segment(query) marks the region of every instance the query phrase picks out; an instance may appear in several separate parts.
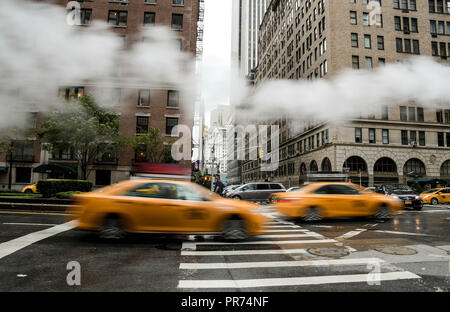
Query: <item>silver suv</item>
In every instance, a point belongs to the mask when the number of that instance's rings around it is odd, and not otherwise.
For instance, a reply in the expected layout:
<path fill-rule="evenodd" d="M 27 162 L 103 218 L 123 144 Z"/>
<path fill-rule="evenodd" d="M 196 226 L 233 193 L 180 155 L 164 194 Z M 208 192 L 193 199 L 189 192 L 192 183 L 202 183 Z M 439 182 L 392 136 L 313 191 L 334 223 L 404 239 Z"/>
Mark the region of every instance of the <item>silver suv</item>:
<path fill-rule="evenodd" d="M 231 198 L 250 201 L 268 201 L 272 193 L 281 192 L 285 192 L 286 190 L 284 186 L 280 183 L 268 182 L 258 182 L 256 183 L 251 183 L 245 184 L 241 186 L 229 193 L 228 193 L 226 197 Z"/>

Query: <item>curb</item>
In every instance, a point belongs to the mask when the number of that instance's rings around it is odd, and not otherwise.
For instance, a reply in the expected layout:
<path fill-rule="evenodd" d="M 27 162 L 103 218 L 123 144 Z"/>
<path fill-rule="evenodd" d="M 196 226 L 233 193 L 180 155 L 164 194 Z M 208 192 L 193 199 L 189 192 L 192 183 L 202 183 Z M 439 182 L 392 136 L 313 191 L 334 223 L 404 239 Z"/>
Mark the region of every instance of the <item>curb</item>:
<path fill-rule="evenodd" d="M 0 209 L 26 210 L 48 211 L 52 211 L 65 212 L 68 208 L 72 206 L 72 205 L 49 204 L 41 203 L 30 203 L 4 202 L 0 202 Z"/>

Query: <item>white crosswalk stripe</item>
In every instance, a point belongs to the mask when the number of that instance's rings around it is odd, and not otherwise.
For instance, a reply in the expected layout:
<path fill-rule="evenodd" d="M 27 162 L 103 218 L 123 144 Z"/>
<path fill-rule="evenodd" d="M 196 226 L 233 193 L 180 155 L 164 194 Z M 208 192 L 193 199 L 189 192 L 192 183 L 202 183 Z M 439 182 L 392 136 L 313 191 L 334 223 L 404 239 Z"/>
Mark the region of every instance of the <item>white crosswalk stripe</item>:
<path fill-rule="evenodd" d="M 375 264 L 384 269 L 377 274 L 377 281 L 390 281 L 410 279 L 420 279 L 418 275 L 400 269 L 381 259 L 371 257 L 363 258 L 328 259 L 312 255 L 307 250 L 312 246 L 337 246 L 339 241 L 305 229 L 294 223 L 275 218 L 265 224 L 265 233 L 244 241 L 236 242 L 212 241 L 184 241 L 181 251 L 181 256 L 190 258 L 183 258 L 178 269 L 192 273 L 182 275 L 191 277 L 197 274 L 217 271 L 214 276 L 218 276 L 227 270 L 240 270 L 245 278 L 241 279 L 211 279 L 198 277 L 197 279 L 180 279 L 177 287 L 181 289 L 213 289 L 270 287 L 316 285 L 343 283 L 368 283 L 371 277 L 369 267 Z M 271 268 L 283 276 L 273 278 L 273 270 L 270 276 L 263 277 L 259 272 L 266 268 Z M 318 268 L 325 272 L 317 276 Z M 241 261 L 249 259 L 242 256 L 250 256 L 252 261 Z M 334 268 L 339 272 L 326 273 Z M 278 246 L 276 247 L 260 248 L 269 245 Z M 310 275 L 315 273 L 315 276 L 304 276 L 303 274 Z M 231 258 L 219 258 L 217 257 L 229 256 Z M 287 270 L 294 270 L 292 274 Z M 361 275 L 361 270 L 366 273 Z M 353 274 L 345 274 L 346 271 Z"/>

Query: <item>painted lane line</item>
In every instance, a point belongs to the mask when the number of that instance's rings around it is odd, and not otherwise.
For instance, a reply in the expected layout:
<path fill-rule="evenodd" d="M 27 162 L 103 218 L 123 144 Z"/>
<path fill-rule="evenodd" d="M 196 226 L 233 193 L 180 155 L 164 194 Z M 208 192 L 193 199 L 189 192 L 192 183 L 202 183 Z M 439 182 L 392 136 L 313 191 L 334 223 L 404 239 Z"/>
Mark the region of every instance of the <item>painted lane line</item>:
<path fill-rule="evenodd" d="M 179 269 L 189 269 L 193 270 L 204 269 L 235 269 L 258 268 L 292 267 L 321 266 L 344 265 L 366 265 L 370 263 L 383 263 L 386 261 L 376 258 L 360 258 L 356 259 L 348 259 L 326 260 L 295 261 L 275 261 L 253 262 L 220 263 L 180 263 Z"/>
<path fill-rule="evenodd" d="M 280 241 L 276 240 L 270 241 L 258 241 L 236 242 L 194 242 L 190 244 L 194 245 L 250 245 L 271 244 L 302 244 L 323 243 L 333 243 L 337 242 L 336 240 L 332 239 L 319 239 L 315 240 L 294 240 Z"/>
<path fill-rule="evenodd" d="M 288 232 L 290 233 L 295 232 L 304 233 L 309 232 L 308 230 L 304 229 L 286 229 L 284 230 L 265 230 L 265 233 L 279 233 Z M 264 235 L 263 233 L 262 235 Z"/>
<path fill-rule="evenodd" d="M 0 259 L 1 259 L 11 254 L 32 244 L 47 238 L 72 229 L 76 226 L 76 220 L 65 223 L 57 225 L 50 228 L 35 232 L 0 244 Z"/>
<path fill-rule="evenodd" d="M 36 223 L 11 223 L 5 222 L 2 224 L 9 225 L 26 225 L 43 226 L 54 226 L 59 224 L 52 224 Z"/>
<path fill-rule="evenodd" d="M 181 251 L 181 256 L 221 256 L 242 255 L 263 255 L 286 254 L 306 254 L 308 253 L 306 249 L 270 249 L 262 250 L 259 249 L 255 250 L 231 250 L 227 251 L 222 250 L 216 251 Z"/>
<path fill-rule="evenodd" d="M 434 236 L 432 235 L 419 233 L 403 232 L 396 231 L 380 230 L 374 230 L 373 232 L 387 233 L 391 234 L 406 235 L 423 236 Z"/>
<path fill-rule="evenodd" d="M 69 214 L 63 213 L 57 213 L 39 212 L 35 212 L 17 211 L 0 211 L 0 214 L 22 214 L 39 215 L 56 215 L 65 216 Z"/>
<path fill-rule="evenodd" d="M 277 235 L 266 234 L 255 236 L 258 238 L 284 238 L 303 237 L 324 237 L 319 234 L 315 233 L 306 233 L 304 234 L 275 234 Z"/>
<path fill-rule="evenodd" d="M 302 227 L 294 225 L 268 225 L 263 227 L 268 228 L 297 228 L 297 229 Z"/>
<path fill-rule="evenodd" d="M 361 233 L 367 230 L 368 229 L 358 229 L 351 231 L 344 234 L 338 237 L 336 237 L 337 240 L 341 240 L 350 238 L 360 234 Z"/>
<path fill-rule="evenodd" d="M 353 274 L 351 275 L 336 275 L 324 276 L 302 277 L 278 278 L 256 279 L 234 280 L 180 280 L 177 287 L 180 288 L 244 288 L 267 287 L 288 286 L 317 285 L 324 284 L 347 283 L 368 282 L 369 274 Z M 420 279 L 420 276 L 417 275 L 410 272 L 391 272 L 387 273 L 379 273 L 378 277 L 380 281 L 387 281 L 407 279 Z"/>

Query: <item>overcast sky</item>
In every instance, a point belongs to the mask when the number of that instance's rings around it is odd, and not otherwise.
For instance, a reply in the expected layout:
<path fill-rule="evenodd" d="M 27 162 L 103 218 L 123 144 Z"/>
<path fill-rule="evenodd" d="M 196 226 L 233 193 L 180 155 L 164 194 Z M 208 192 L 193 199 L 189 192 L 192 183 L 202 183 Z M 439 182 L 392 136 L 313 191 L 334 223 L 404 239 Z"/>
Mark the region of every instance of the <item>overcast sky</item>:
<path fill-rule="evenodd" d="M 204 40 L 202 71 L 202 95 L 205 105 L 205 109 L 207 113 L 205 118 L 206 124 L 209 124 L 209 112 L 219 105 L 229 105 L 230 68 L 231 48 L 231 14 L 232 0 L 205 0 Z"/>

